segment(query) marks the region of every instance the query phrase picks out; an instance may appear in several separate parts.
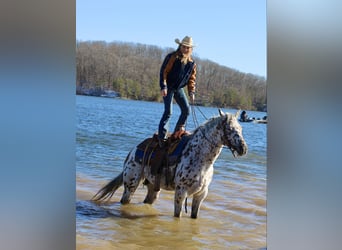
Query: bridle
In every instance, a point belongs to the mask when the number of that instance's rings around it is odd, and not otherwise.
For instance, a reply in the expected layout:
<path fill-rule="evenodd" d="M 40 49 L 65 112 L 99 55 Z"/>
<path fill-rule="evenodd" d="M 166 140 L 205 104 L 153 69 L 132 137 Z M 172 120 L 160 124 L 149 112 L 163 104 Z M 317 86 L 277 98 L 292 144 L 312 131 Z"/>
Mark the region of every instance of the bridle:
<path fill-rule="evenodd" d="M 222 125 L 223 135 L 224 133 L 223 137 L 222 142 L 223 140 L 223 145 L 227 146 L 231 151 L 232 149 L 232 145 L 229 139 L 228 140 L 228 135 L 227 130 L 231 130 L 230 129 L 226 129 L 227 124 L 228 125 L 227 121 L 228 119 L 227 115 L 226 117 L 222 122 L 221 127 Z M 218 128 L 219 130 L 219 127 Z"/>
<path fill-rule="evenodd" d="M 228 117 L 227 114 L 221 123 L 217 125 L 217 129 L 222 129 L 224 134 L 222 139 L 223 145 L 224 146 L 228 147 L 232 152 L 235 152 L 233 151 L 231 142 L 226 138 L 228 138 L 228 134 L 225 126 L 228 125 L 227 120 L 228 122 Z M 204 129 L 200 126 L 199 125 L 193 103 L 191 106 L 192 114 L 195 126 L 200 130 L 203 136 L 208 142 L 216 147 L 218 146 L 218 144 L 209 138 L 207 136 L 203 130 Z M 197 108 L 205 119 L 208 120 L 208 119 L 199 108 L 200 107 L 196 106 Z M 221 125 L 222 127 L 222 128 L 220 127 Z"/>

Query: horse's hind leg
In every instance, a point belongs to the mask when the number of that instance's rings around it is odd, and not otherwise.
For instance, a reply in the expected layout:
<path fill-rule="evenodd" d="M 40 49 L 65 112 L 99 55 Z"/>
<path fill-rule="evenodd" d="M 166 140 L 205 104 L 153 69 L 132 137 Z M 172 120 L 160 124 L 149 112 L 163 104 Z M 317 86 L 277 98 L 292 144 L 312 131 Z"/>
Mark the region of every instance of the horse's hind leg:
<path fill-rule="evenodd" d="M 130 201 L 132 196 L 141 182 L 142 172 L 142 165 L 134 161 L 134 153 L 131 153 L 126 159 L 123 173 L 123 177 L 124 191 L 122 197 L 120 201 L 123 204 L 128 204 Z"/>
<path fill-rule="evenodd" d="M 193 195 L 192 203 L 191 218 L 197 218 L 199 211 L 201 205 L 203 200 L 204 200 L 208 193 L 208 188 L 205 188 L 203 192 L 196 194 Z"/>
<path fill-rule="evenodd" d="M 144 203 L 150 204 L 154 204 L 152 203 L 158 198 L 160 191 L 154 191 L 154 185 L 149 182 L 145 185 L 147 185 L 148 191 L 148 192 L 144 200 Z"/>
<path fill-rule="evenodd" d="M 122 197 L 120 201 L 122 204 L 126 204 L 130 203 L 132 195 L 133 195 L 136 190 L 136 187 L 137 189 L 138 185 L 131 186 L 124 184 L 124 191 Z"/>

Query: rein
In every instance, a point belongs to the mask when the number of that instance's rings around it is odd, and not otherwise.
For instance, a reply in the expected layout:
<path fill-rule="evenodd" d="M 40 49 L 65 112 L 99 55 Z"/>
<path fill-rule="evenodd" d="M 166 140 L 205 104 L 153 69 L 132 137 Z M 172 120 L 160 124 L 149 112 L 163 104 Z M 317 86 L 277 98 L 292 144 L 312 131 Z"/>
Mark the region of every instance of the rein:
<path fill-rule="evenodd" d="M 202 133 L 202 134 L 206 140 L 210 143 L 215 145 L 216 143 L 213 142 L 208 138 L 207 137 L 203 130 L 200 126 L 198 121 L 194 107 L 194 101 L 191 106 L 192 115 L 195 126 L 195 127 L 199 127 L 198 128 Z M 208 119 L 204 114 L 199 108 L 200 107 L 196 106 L 197 108 L 205 119 L 208 120 Z"/>
<path fill-rule="evenodd" d="M 204 137 L 210 144 L 216 145 L 218 144 L 214 142 L 207 137 L 201 126 L 199 126 L 199 124 L 194 107 L 194 102 L 192 102 L 191 109 L 192 114 L 194 123 L 197 128 L 198 126 L 198 128 L 201 132 Z M 228 148 L 231 149 L 231 143 L 225 138 L 228 138 L 228 136 L 225 129 L 223 124 L 220 124 L 223 126 L 224 140 L 224 141 L 227 145 Z M 205 119 L 208 120 L 208 119 L 200 109 L 198 106 L 196 106 L 197 108 Z M 226 145 L 222 145 L 225 146 L 227 146 Z"/>

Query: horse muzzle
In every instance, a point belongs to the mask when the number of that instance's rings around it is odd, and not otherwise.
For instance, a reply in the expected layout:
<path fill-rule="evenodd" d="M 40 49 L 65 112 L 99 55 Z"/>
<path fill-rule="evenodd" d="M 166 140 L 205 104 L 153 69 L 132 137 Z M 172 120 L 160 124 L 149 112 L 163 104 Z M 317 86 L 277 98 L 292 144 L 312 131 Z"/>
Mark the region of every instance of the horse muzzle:
<path fill-rule="evenodd" d="M 246 155 L 248 150 L 248 148 L 246 144 L 244 143 L 240 146 L 235 148 L 231 148 L 232 153 L 234 157 Z"/>

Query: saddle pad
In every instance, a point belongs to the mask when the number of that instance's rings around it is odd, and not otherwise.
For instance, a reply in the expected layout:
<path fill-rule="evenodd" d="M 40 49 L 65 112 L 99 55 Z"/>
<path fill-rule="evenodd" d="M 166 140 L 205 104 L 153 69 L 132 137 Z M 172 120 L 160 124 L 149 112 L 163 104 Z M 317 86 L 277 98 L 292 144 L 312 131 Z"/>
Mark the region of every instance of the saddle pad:
<path fill-rule="evenodd" d="M 146 139 L 138 145 L 135 155 L 135 160 L 140 163 L 153 165 L 153 162 L 159 162 L 160 159 L 155 159 L 156 155 L 161 156 L 160 151 L 167 151 L 169 165 L 174 165 L 178 161 L 185 146 L 191 136 L 187 135 L 182 136 L 180 139 L 176 140 L 169 141 L 169 146 L 165 149 L 166 148 L 161 149 L 158 144 L 158 140 L 155 135 L 151 138 Z"/>

